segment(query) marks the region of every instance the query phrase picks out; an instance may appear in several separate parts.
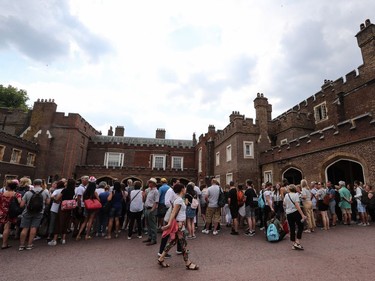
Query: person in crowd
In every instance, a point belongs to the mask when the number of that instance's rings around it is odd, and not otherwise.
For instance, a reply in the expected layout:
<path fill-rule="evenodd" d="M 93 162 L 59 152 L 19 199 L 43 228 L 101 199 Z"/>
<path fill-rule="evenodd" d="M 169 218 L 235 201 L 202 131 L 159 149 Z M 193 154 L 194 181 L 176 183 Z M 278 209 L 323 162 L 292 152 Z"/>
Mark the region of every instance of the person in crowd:
<path fill-rule="evenodd" d="M 351 219 L 352 209 L 351 205 L 352 201 L 352 196 L 350 192 L 346 187 L 346 185 L 344 181 L 339 181 L 339 191 L 341 200 L 339 205 L 341 209 L 343 217 L 343 224 L 346 225 L 350 225 L 351 223 Z"/>
<path fill-rule="evenodd" d="M 370 216 L 372 222 L 375 222 L 375 192 L 372 186 L 373 185 L 367 184 L 365 186 L 366 196 L 365 200 L 366 204 L 366 208 L 369 216 Z M 369 225 L 370 225 L 370 223 L 366 224 Z"/>
<path fill-rule="evenodd" d="M 20 240 L 19 251 L 28 250 L 33 250 L 33 241 L 36 235 L 37 231 L 42 219 L 44 210 L 46 205 L 50 204 L 50 195 L 48 191 L 42 188 L 42 179 L 35 179 L 33 183 L 34 187 L 32 190 L 27 191 L 22 198 L 20 205 L 21 208 L 25 207 L 25 208 L 22 214 L 21 222 L 20 226 L 22 229 L 20 236 Z M 42 196 L 42 206 L 37 206 L 40 211 L 36 211 L 31 209 L 30 201 L 35 202 L 36 196 Z M 28 235 L 28 243 L 26 246 L 25 243 Z M 33 195 L 37 193 L 38 195 Z"/>
<path fill-rule="evenodd" d="M 299 203 L 300 201 L 299 196 L 296 192 L 296 186 L 292 184 L 289 187 L 289 193 L 286 194 L 284 198 L 284 203 L 283 201 L 284 206 L 290 231 L 290 240 L 292 243 L 292 249 L 298 250 L 302 250 L 304 249 L 300 243 L 301 238 L 302 240 L 303 227 L 304 229 L 303 221 L 307 218 L 302 211 Z M 297 226 L 297 236 L 296 233 L 296 224 Z"/>
<path fill-rule="evenodd" d="M 109 219 L 108 224 L 107 235 L 104 239 L 111 239 L 112 230 L 113 226 L 113 223 L 115 223 L 115 238 L 118 238 L 120 231 L 120 219 L 122 212 L 122 207 L 123 207 L 122 203 L 124 199 L 125 199 L 127 195 L 126 191 L 122 190 L 120 182 L 116 181 L 115 180 L 113 187 L 112 197 L 111 202 L 111 207 L 109 213 Z"/>
<path fill-rule="evenodd" d="M 54 233 L 53 239 L 47 245 L 53 246 L 57 246 L 57 240 L 59 235 L 61 235 L 61 244 L 64 245 L 66 244 L 66 237 L 70 226 L 72 210 L 61 210 L 61 202 L 65 200 L 73 200 L 75 193 L 75 179 L 68 179 L 66 183 L 64 184 L 64 188 L 59 193 L 54 195 L 54 201 L 59 202 L 59 207 L 57 215 L 55 222 Z"/>
<path fill-rule="evenodd" d="M 316 181 L 312 181 L 310 184 L 310 190 L 312 197 L 311 202 L 312 200 L 312 206 L 313 210 L 314 218 L 316 224 L 320 224 L 319 216 L 318 215 L 319 211 L 318 210 L 316 194 L 318 190 L 317 187 L 317 183 Z"/>
<path fill-rule="evenodd" d="M 360 221 L 358 224 L 360 226 L 367 226 L 368 220 L 366 210 L 366 206 L 361 202 L 364 191 L 363 191 L 361 186 L 360 185 L 359 181 L 355 180 L 357 181 L 354 181 L 354 186 L 356 194 L 354 196 L 357 202 L 357 210 L 359 215 Z"/>
<path fill-rule="evenodd" d="M 130 219 L 129 209 L 130 207 L 130 193 L 133 189 L 134 191 L 134 184 L 132 179 L 128 179 L 127 182 L 127 186 L 126 184 L 125 191 L 126 191 L 128 195 L 126 198 L 125 202 L 127 215 L 125 219 L 122 224 L 122 230 L 128 229 L 128 227 Z"/>
<path fill-rule="evenodd" d="M 102 192 L 98 195 L 101 203 L 103 207 L 99 210 L 97 218 L 97 232 L 96 236 L 99 237 L 104 237 L 107 229 L 109 213 L 111 210 L 111 202 L 113 194 L 113 193 L 109 191 L 110 187 L 109 186 L 106 182 L 102 182 L 98 185 L 102 184 L 103 187 L 104 185 L 104 192 Z"/>
<path fill-rule="evenodd" d="M 274 212 L 273 203 L 273 199 L 271 190 L 272 184 L 273 183 L 267 182 L 265 186 L 265 189 L 263 193 L 264 200 L 265 204 L 264 211 L 264 224 L 262 225 L 267 225 L 267 221 L 270 219 L 269 215 L 271 211 Z"/>
<path fill-rule="evenodd" d="M 154 245 L 157 244 L 157 224 L 156 217 L 159 199 L 159 194 L 157 188 L 157 180 L 154 178 L 150 178 L 148 182 L 149 191 L 148 191 L 145 202 L 145 217 L 147 218 L 148 228 L 148 239 L 144 240 L 143 242 L 148 246 Z"/>
<path fill-rule="evenodd" d="M 193 199 L 198 199 L 195 197 L 197 197 L 194 189 L 194 185 L 190 184 L 188 184 L 186 188 L 185 200 L 186 210 L 186 221 L 187 229 L 189 234 L 186 239 L 194 239 L 196 238 L 195 233 L 195 229 L 194 220 L 196 213 L 196 209 L 192 209 L 192 203 Z"/>
<path fill-rule="evenodd" d="M 202 184 L 200 187 L 201 192 L 200 201 L 200 207 L 201 217 L 205 228 L 206 220 L 206 215 L 207 203 L 205 199 L 206 195 L 207 195 L 207 191 L 208 189 L 206 184 Z"/>
<path fill-rule="evenodd" d="M 274 212 L 270 212 L 270 220 L 267 221 L 267 228 L 268 230 L 268 228 L 270 224 L 274 224 L 276 228 L 279 235 L 279 236 L 278 240 L 271 242 L 279 242 L 283 240 L 286 235 L 286 232 L 285 232 L 281 223 L 277 218 L 276 213 Z M 266 230 L 266 235 L 267 233 L 267 231 Z"/>
<path fill-rule="evenodd" d="M 212 179 L 211 183 L 213 184 L 208 188 L 206 197 L 206 201 L 208 205 L 206 213 L 206 222 L 205 229 L 201 232 L 208 235 L 210 231 L 209 227 L 212 222 L 214 224 L 213 235 L 217 235 L 218 233 L 218 225 L 220 221 L 220 217 L 221 209 L 218 205 L 219 194 L 220 194 L 221 189 L 219 185 L 219 183 L 216 179 Z"/>
<path fill-rule="evenodd" d="M 163 236 L 169 236 L 170 239 L 164 250 L 158 259 L 158 264 L 163 268 L 170 267 L 164 260 L 169 251 L 172 247 L 178 243 L 182 246 L 182 251 L 183 259 L 185 263 L 186 269 L 191 270 L 198 270 L 199 266 L 189 260 L 187 248 L 187 243 L 183 229 L 186 218 L 186 206 L 183 198 L 186 192 L 185 186 L 181 184 L 176 184 L 173 188 L 177 196 L 173 203 L 173 208 L 167 225 L 162 227 L 163 232 Z"/>
<path fill-rule="evenodd" d="M 234 181 L 230 181 L 229 185 L 230 187 L 228 194 L 228 204 L 230 212 L 232 219 L 232 230 L 230 234 L 233 235 L 239 235 L 238 229 L 239 225 L 239 220 L 238 222 L 239 214 L 239 207 L 237 197 L 237 192 L 239 192 L 235 185 Z"/>
<path fill-rule="evenodd" d="M 358 216 L 357 207 L 357 200 L 354 200 L 356 193 L 354 185 L 351 185 L 347 184 L 347 188 L 349 191 L 351 195 L 352 200 L 351 203 L 351 224 L 357 224 L 357 214 Z"/>
<path fill-rule="evenodd" d="M 161 178 L 160 182 L 162 184 L 158 190 L 159 194 L 159 199 L 157 215 L 158 220 L 158 224 L 159 228 L 163 225 L 163 220 L 167 210 L 165 203 L 165 197 L 166 193 L 170 187 L 166 178 Z"/>
<path fill-rule="evenodd" d="M 58 195 L 59 195 L 64 188 L 65 186 L 65 182 L 61 180 L 54 183 L 54 189 L 52 193 L 50 191 L 51 197 L 51 204 L 49 220 L 48 231 L 48 235 L 47 239 L 50 243 L 51 242 L 53 234 L 54 234 L 55 227 L 55 223 L 59 212 L 60 206 L 60 201 L 56 200 Z M 54 244 L 55 241 L 50 244 Z"/>
<path fill-rule="evenodd" d="M 250 179 L 246 180 L 246 186 L 247 188 L 244 195 L 245 197 L 245 216 L 247 220 L 248 228 L 245 232 L 246 237 L 247 236 L 255 236 L 256 218 L 255 214 L 256 215 L 255 211 L 258 206 L 258 202 L 257 200 L 258 198 L 252 182 Z"/>
<path fill-rule="evenodd" d="M 224 192 L 225 200 L 226 204 L 224 206 L 222 210 L 223 210 L 223 215 L 225 216 L 226 226 L 228 227 L 232 227 L 232 217 L 229 206 L 228 201 L 229 196 L 230 186 L 229 184 L 226 184 L 224 188 Z M 210 230 L 212 230 L 212 224 L 211 222 L 209 229 Z"/>
<path fill-rule="evenodd" d="M 90 234 L 93 223 L 98 210 L 89 210 L 85 208 L 84 211 L 84 220 L 81 225 L 78 233 L 76 239 L 78 242 L 81 238 L 81 235 L 86 228 L 85 236 L 85 240 L 89 240 L 92 238 Z M 96 185 L 95 180 L 93 180 L 88 183 L 87 187 L 82 196 L 82 198 L 83 202 L 90 199 L 91 200 L 95 199 L 99 201 L 101 200 L 96 192 Z"/>
<path fill-rule="evenodd" d="M 310 190 L 310 188 L 306 180 L 302 179 L 300 184 L 302 189 L 301 193 L 301 197 L 304 211 L 306 215 L 307 219 L 307 229 L 304 231 L 307 233 L 314 232 L 316 227 L 314 214 L 313 211 L 313 207 L 311 199 L 312 199 L 312 194 Z"/>
<path fill-rule="evenodd" d="M 196 195 L 196 197 L 198 201 L 198 208 L 195 209 L 195 212 L 196 214 L 194 218 L 195 229 L 199 228 L 198 227 L 199 212 L 201 199 L 202 195 L 202 193 L 199 187 L 194 184 L 196 183 L 192 182 L 187 183 L 190 184 L 194 186 L 194 190 Z"/>
<path fill-rule="evenodd" d="M 8 243 L 8 239 L 9 237 L 11 224 L 15 224 L 17 221 L 17 217 L 13 218 L 9 218 L 9 207 L 11 202 L 14 197 L 18 202 L 20 205 L 21 201 L 21 194 L 17 193 L 16 190 L 18 186 L 17 182 L 13 181 L 7 181 L 6 190 L 1 193 L 0 194 L 0 225 L 3 225 L 3 231 L 2 244 L 1 248 L 2 250 L 7 249 L 11 247 Z"/>
<path fill-rule="evenodd" d="M 336 191 L 334 187 L 330 181 L 327 181 L 326 184 L 327 192 L 328 192 L 330 196 L 329 207 L 329 212 L 331 216 L 332 222 L 332 224 L 331 224 L 333 227 L 337 225 L 336 205 L 336 203 L 335 197 Z"/>
<path fill-rule="evenodd" d="M 130 193 L 129 197 L 130 199 L 129 218 L 128 239 L 132 238 L 134 223 L 137 222 L 137 232 L 138 236 L 137 237 L 141 239 L 142 237 L 142 223 L 141 219 L 143 212 L 143 200 L 142 196 L 143 196 L 141 188 L 141 182 L 139 181 L 135 181 L 134 184 L 134 188 Z"/>
<path fill-rule="evenodd" d="M 89 176 L 86 176 L 86 175 L 81 177 L 81 182 L 79 186 L 75 189 L 75 196 L 77 200 L 77 207 L 74 211 L 74 226 L 73 237 L 76 237 L 79 231 L 79 229 L 85 218 L 84 214 L 85 210 L 85 206 L 83 200 L 83 194 L 85 191 L 88 185 L 89 181 Z"/>
<path fill-rule="evenodd" d="M 324 198 L 327 192 L 321 182 L 318 182 L 317 186 L 318 188 L 318 190 L 316 194 L 318 209 L 321 216 L 322 222 L 322 230 L 329 230 L 329 220 L 328 213 L 329 205 L 326 205 L 324 202 Z"/>
<path fill-rule="evenodd" d="M 281 185 L 280 183 L 276 183 L 273 194 L 273 200 L 274 208 L 276 215 L 277 219 L 282 222 L 284 222 L 285 218 L 285 214 L 283 206 L 283 193 L 281 189 Z"/>

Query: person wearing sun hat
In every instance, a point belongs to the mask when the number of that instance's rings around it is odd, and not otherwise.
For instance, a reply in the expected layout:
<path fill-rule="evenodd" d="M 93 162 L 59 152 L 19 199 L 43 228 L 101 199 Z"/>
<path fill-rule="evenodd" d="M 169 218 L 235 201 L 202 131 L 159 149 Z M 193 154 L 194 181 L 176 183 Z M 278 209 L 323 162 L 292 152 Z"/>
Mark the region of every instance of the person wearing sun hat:
<path fill-rule="evenodd" d="M 143 242 L 148 246 L 155 245 L 157 242 L 157 221 L 156 217 L 157 213 L 159 198 L 159 193 L 157 189 L 157 180 L 153 177 L 148 180 L 149 191 L 146 198 L 145 205 L 145 216 L 147 220 L 148 224 L 148 239 L 144 240 Z"/>

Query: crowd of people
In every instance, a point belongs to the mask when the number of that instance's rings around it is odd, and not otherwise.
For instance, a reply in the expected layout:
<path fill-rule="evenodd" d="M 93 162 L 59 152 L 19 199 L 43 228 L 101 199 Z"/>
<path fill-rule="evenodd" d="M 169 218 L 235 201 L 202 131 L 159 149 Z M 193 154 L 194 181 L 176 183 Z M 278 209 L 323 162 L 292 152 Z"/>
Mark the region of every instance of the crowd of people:
<path fill-rule="evenodd" d="M 2 241 L 1 249 L 10 249 L 9 238 L 11 234 L 19 241 L 18 251 L 32 250 L 36 239 L 46 237 L 50 246 L 67 243 L 69 233 L 76 242 L 82 239 L 89 240 L 95 237 L 106 239 L 119 238 L 121 231 L 127 230 L 126 239 L 133 239 L 134 234 L 139 240 L 146 236 L 143 241 L 148 247 L 158 243 L 158 233 L 162 233 L 158 255 L 158 264 L 164 268 L 169 266 L 164 260 L 170 256 L 168 251 L 177 244 L 177 253 L 182 255 L 186 268 L 193 271 L 200 267 L 189 259 L 186 240 L 197 239 L 196 232 L 199 220 L 203 222 L 203 234 L 219 235 L 222 219 L 225 218 L 226 225 L 231 228 L 230 235 L 239 235 L 242 227 L 246 236 L 254 236 L 257 232 L 262 235 L 273 237 L 272 241 L 281 241 L 288 232 L 294 250 L 303 250 L 301 243 L 302 233 L 314 233 L 318 227 L 326 231 L 340 223 L 346 225 L 368 226 L 375 218 L 375 199 L 373 186 L 356 181 L 352 187 L 341 181 L 336 185 L 318 182 L 308 183 L 304 178 L 298 185 L 290 184 L 285 180 L 279 184 L 264 183 L 258 191 L 251 180 L 247 180 L 245 184 L 236 184 L 232 182 L 222 188 L 216 179 L 212 179 L 210 186 L 202 185 L 198 187 L 191 181 L 185 186 L 175 179 L 169 184 L 166 178 L 162 178 L 159 184 L 155 178 L 150 178 L 144 188 L 140 181 L 128 180 L 126 185 L 115 180 L 111 187 L 105 181 L 97 183 L 95 177 L 83 176 L 79 185 L 72 179 L 55 181 L 48 189 L 43 180 L 35 179 L 32 183 L 29 178 L 8 181 L 6 186 L 0 190 L 0 222 Z"/>

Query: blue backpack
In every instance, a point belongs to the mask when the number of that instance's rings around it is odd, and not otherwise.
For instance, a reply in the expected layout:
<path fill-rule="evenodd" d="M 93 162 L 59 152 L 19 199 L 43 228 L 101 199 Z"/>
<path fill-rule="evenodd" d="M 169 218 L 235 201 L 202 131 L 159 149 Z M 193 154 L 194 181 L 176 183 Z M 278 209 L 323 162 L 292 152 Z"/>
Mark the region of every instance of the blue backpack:
<path fill-rule="evenodd" d="M 267 239 L 267 241 L 272 242 L 277 242 L 279 240 L 280 236 L 278 231 L 275 225 L 276 224 L 270 223 L 267 229 L 266 235 Z"/>
<path fill-rule="evenodd" d="M 258 199 L 258 207 L 262 209 L 265 207 L 265 203 L 263 199 L 263 192 L 260 192 Z"/>

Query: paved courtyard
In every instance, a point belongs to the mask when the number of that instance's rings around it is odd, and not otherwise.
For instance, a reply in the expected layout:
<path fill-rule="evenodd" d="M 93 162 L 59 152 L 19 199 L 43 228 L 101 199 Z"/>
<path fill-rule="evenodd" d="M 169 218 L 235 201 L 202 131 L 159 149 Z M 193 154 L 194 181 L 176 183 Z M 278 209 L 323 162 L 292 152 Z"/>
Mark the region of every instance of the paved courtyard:
<path fill-rule="evenodd" d="M 304 234 L 302 243 L 306 250 L 302 251 L 292 250 L 290 242 L 286 240 L 276 244 L 266 242 L 264 236 L 258 231 L 255 237 L 237 236 L 229 235 L 230 229 L 224 227 L 218 236 L 206 235 L 202 234 L 198 231 L 197 239 L 188 241 L 191 259 L 199 264 L 201 270 L 195 271 L 187 271 L 184 266 L 182 257 L 175 254 L 175 249 L 171 250 L 172 258 L 167 260 L 171 267 L 164 269 L 159 267 L 156 260 L 159 244 L 152 246 L 146 246 L 138 239 L 127 240 L 126 235 L 123 231 L 118 239 L 106 240 L 97 237 L 90 241 L 78 241 L 68 240 L 66 245 L 48 246 L 46 242 L 42 240 L 35 242 L 35 248 L 30 251 L 18 252 L 18 241 L 10 241 L 12 248 L 0 251 L 1 280 L 13 281 L 22 280 L 134 280 L 276 280 L 373 280 L 373 270 L 375 263 L 375 224 L 368 227 L 352 226 L 338 226 L 328 231 L 319 230 L 313 234 Z"/>

